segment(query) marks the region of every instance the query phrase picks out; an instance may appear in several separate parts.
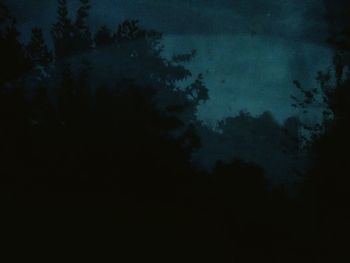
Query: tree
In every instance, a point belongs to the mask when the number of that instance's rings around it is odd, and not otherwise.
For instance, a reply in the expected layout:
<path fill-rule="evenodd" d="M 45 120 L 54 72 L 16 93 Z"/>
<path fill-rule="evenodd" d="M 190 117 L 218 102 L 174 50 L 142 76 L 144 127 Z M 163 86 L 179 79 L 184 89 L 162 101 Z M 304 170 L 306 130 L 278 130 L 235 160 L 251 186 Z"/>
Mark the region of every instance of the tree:
<path fill-rule="evenodd" d="M 5 5 L 4 3 L 0 2 L 0 24 L 5 22 L 7 19 L 11 18 L 10 13 L 8 9 Z"/>
<path fill-rule="evenodd" d="M 333 62 L 333 71 L 328 73 L 319 72 L 318 77 L 320 88 L 312 91 L 314 95 L 321 90 L 322 97 L 322 101 L 317 100 L 316 96 L 312 95 L 312 99 L 305 104 L 305 108 L 311 108 L 315 105 L 321 104 L 324 118 L 320 124 L 316 124 L 316 128 L 311 126 L 312 132 L 317 131 L 316 136 L 309 137 L 309 149 L 312 160 L 312 167 L 309 173 L 309 180 L 314 181 L 312 185 L 327 192 L 330 182 L 340 183 L 339 187 L 347 184 L 341 182 L 346 179 L 341 173 L 333 172 L 336 170 L 350 171 L 344 154 L 350 146 L 349 136 L 347 135 L 350 131 L 349 120 L 350 122 L 350 109 L 349 105 L 350 97 L 350 76 L 344 73 L 346 69 L 345 61 L 340 58 L 338 53 L 336 53 Z M 326 194 L 318 196 L 321 198 L 326 197 Z M 339 192 L 332 197 L 338 196 Z"/>
<path fill-rule="evenodd" d="M 100 48 L 106 46 L 108 46 L 114 43 L 114 39 L 112 31 L 105 25 L 104 25 L 100 27 L 95 35 L 94 39 L 96 47 L 96 48 Z"/>
<path fill-rule="evenodd" d="M 301 122 L 301 124 L 306 134 L 303 136 L 303 140 L 306 147 L 311 146 L 313 142 L 322 136 L 330 130 L 334 124 L 338 123 L 339 119 L 343 119 L 343 111 L 346 110 L 346 104 L 347 96 L 341 97 L 339 94 L 345 90 L 344 86 L 347 82 L 349 77 L 346 73 L 347 65 L 345 54 L 338 50 L 334 54 L 333 58 L 332 69 L 325 72 L 319 71 L 316 78 L 319 86 L 315 88 L 304 88 L 301 83 L 297 81 L 294 81 L 294 85 L 299 93 L 297 96 L 292 95 L 291 97 L 294 102 L 292 106 L 301 110 L 306 115 L 310 113 L 313 114 L 317 111 L 321 114 L 321 119 L 318 123 L 312 124 Z"/>
<path fill-rule="evenodd" d="M 76 14 L 76 18 L 74 26 L 75 28 L 75 43 L 77 51 L 82 52 L 84 52 L 90 50 L 92 46 L 92 38 L 90 30 L 88 24 L 87 19 L 89 15 L 90 7 L 90 0 L 80 0 L 81 5 L 78 9 Z"/>
<path fill-rule="evenodd" d="M 117 34 L 116 32 L 116 37 L 119 42 L 130 40 L 135 40 L 140 37 L 144 37 L 146 32 L 147 31 L 141 30 L 141 29 L 138 24 L 140 22 L 137 20 L 125 20 L 125 21 L 118 25 Z"/>
<path fill-rule="evenodd" d="M 33 65 L 47 66 L 51 61 L 52 63 L 52 53 L 49 51 L 44 39 L 43 34 L 41 29 L 36 27 L 32 29 L 31 38 L 29 43 L 26 48 L 27 53 Z"/>
<path fill-rule="evenodd" d="M 59 59 L 71 55 L 73 51 L 72 42 L 74 39 L 74 28 L 71 20 L 69 17 L 67 2 L 66 0 L 58 0 L 57 17 L 57 22 L 53 26 L 51 31 L 55 48 L 55 55 L 57 59 Z"/>
<path fill-rule="evenodd" d="M 0 24 L 0 55 L 1 59 L 0 66 L 3 69 L 7 69 L 1 71 L 0 76 L 0 85 L 8 81 L 12 81 L 22 76 L 31 69 L 31 64 L 29 60 L 26 55 L 25 50 L 23 46 L 18 39 L 19 33 L 16 26 L 16 21 L 11 15 L 7 8 L 3 5 L 1 5 Z"/>
<path fill-rule="evenodd" d="M 326 0 L 324 1 L 326 8 L 326 17 L 329 27 L 329 32 L 328 43 L 332 45 L 335 49 L 344 51 L 349 53 L 350 49 L 350 35 L 349 16 L 348 11 L 350 7 L 349 2 L 341 0 Z M 347 56 L 348 63 L 350 63 L 349 56 Z"/>
<path fill-rule="evenodd" d="M 348 60 L 345 47 L 337 46 L 335 50 L 331 69 L 326 72 L 319 72 L 317 78 L 320 87 L 309 89 L 304 88 L 299 82 L 295 82 L 297 88 L 301 93 L 300 98 L 292 97 L 295 101 L 294 106 L 301 109 L 306 113 L 318 110 L 322 115 L 321 121 L 314 125 L 302 125 L 309 133 L 304 139 L 309 160 L 301 188 L 302 201 L 307 211 L 305 215 L 312 224 L 314 231 L 311 235 L 316 237 L 313 245 L 318 249 L 326 252 L 328 257 L 322 257 L 322 260 L 330 261 L 344 258 L 347 253 L 347 249 L 343 247 L 343 241 L 348 235 L 348 219 L 346 211 L 350 200 L 350 192 L 349 188 L 350 180 L 350 165 L 348 152 L 350 148 L 350 80 Z"/>
<path fill-rule="evenodd" d="M 203 82 L 203 75 L 201 74 L 199 74 L 196 79 L 191 85 L 186 88 L 186 93 L 196 106 L 197 106 L 201 103 L 205 102 L 209 99 L 208 90 L 205 86 Z"/>
<path fill-rule="evenodd" d="M 25 133 L 26 144 L 20 144 L 14 155 L 9 155 L 10 163 L 26 161 L 29 171 L 39 171 L 41 178 L 46 174 L 45 182 L 59 190 L 77 187 L 89 187 L 94 190 L 97 184 L 104 190 L 111 186 L 105 183 L 106 178 L 116 184 L 120 184 L 127 194 L 136 191 L 135 195 L 141 200 L 151 197 L 161 200 L 175 200 L 177 188 L 191 181 L 186 176 L 191 174 L 190 157 L 193 150 L 199 147 L 200 142 L 194 128 L 187 123 L 190 115 L 192 122 L 197 102 L 203 102 L 207 97 L 202 95 L 201 90 L 205 87 L 201 76 L 188 92 L 176 86 L 178 82 L 191 76 L 191 72 L 183 65 L 183 61 L 189 61 L 192 56 L 182 55 L 173 61 L 162 57 L 161 33 L 140 28 L 135 21 L 126 21 L 120 24 L 118 32 L 112 33 L 106 28 L 102 28 L 98 34 L 97 49 L 103 44 L 115 42 L 112 48 L 98 50 L 99 55 L 111 58 L 113 69 L 111 77 L 103 88 L 95 89 L 104 85 L 106 80 L 99 78 L 97 67 L 104 68 L 105 59 L 95 59 L 93 71 L 88 63 L 81 64 L 71 57 L 78 51 L 77 36 L 81 37 L 88 36 L 86 17 L 88 10 L 88 1 L 82 1 L 82 7 L 77 13 L 77 20 L 73 24 L 68 15 L 67 1 L 59 0 L 57 21 L 52 28 L 57 63 L 52 69 L 52 81 L 56 86 L 52 88 L 44 82 L 37 90 L 36 94 L 31 93 L 26 100 L 30 107 L 25 107 L 19 103 L 13 104 L 21 106 L 21 111 L 8 107 L 11 103 L 4 104 L 9 115 L 4 117 L 11 122 L 15 120 L 22 125 L 8 125 L 9 129 L 16 129 L 17 134 Z M 48 62 L 48 52 L 40 29 L 33 29 L 31 40 L 26 49 L 32 61 L 39 64 Z M 168 110 L 169 105 L 182 109 L 182 112 Z M 2 152 L 12 149 L 9 142 Z M 88 60 L 96 54 L 85 54 Z M 20 158 L 15 159 L 17 152 L 22 154 Z M 47 163 L 51 155 L 55 159 Z M 185 110 L 191 114 L 181 115 Z M 49 94 L 57 94 L 52 99 Z M 27 87 L 24 82 L 23 88 Z"/>

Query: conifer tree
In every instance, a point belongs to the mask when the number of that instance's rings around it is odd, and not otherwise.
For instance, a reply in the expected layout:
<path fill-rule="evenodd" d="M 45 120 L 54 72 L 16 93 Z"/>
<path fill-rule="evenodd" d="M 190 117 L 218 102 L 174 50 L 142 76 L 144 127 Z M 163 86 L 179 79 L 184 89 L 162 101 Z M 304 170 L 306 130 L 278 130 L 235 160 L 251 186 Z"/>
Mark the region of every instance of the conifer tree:
<path fill-rule="evenodd" d="M 9 18 L 10 18 L 10 13 L 7 7 L 1 2 L 0 3 L 0 24 L 4 22 Z"/>
<path fill-rule="evenodd" d="M 23 46 L 18 39 L 19 33 L 16 26 L 16 21 L 11 15 L 6 6 L 2 5 L 0 7 L 0 58 L 0 68 L 5 69 L 1 72 L 0 77 L 0 85 L 4 82 L 14 80 L 22 75 L 29 70 L 31 66 L 29 61 L 26 56 Z"/>
<path fill-rule="evenodd" d="M 57 22 L 53 26 L 51 31 L 55 48 L 55 54 L 56 58 L 61 58 L 71 54 L 72 52 L 72 41 L 74 38 L 73 26 L 71 21 L 68 15 L 68 8 L 66 0 L 58 0 L 57 18 Z"/>
<path fill-rule="evenodd" d="M 33 65 L 40 65 L 45 66 L 51 62 L 52 60 L 52 55 L 50 51 L 49 51 L 44 39 L 42 31 L 40 28 L 36 27 L 32 29 L 31 38 L 29 43 L 26 48 L 29 57 Z"/>
<path fill-rule="evenodd" d="M 90 30 L 88 24 L 87 20 L 91 6 L 90 5 L 90 0 L 80 0 L 80 4 L 81 4 L 78 10 L 77 9 L 75 24 L 75 38 L 77 51 L 86 51 L 90 49 L 92 45 L 92 38 Z"/>
<path fill-rule="evenodd" d="M 95 35 L 94 39 L 96 47 L 98 48 L 99 47 L 107 46 L 113 44 L 114 40 L 113 34 L 112 33 L 110 29 L 105 25 L 101 26 Z"/>

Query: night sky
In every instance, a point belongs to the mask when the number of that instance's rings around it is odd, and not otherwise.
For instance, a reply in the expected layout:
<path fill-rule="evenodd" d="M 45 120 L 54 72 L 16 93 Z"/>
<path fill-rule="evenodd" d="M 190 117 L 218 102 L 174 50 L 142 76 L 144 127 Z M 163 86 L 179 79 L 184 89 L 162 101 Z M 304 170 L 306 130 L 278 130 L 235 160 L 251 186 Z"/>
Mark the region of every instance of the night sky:
<path fill-rule="evenodd" d="M 322 1 L 314 0 L 296 1 L 236 0 L 170 0 L 166 1 L 156 0 L 92 0 L 93 6 L 90 19 L 93 30 L 103 24 L 114 27 L 121 21 L 128 18 L 137 18 L 147 28 L 159 30 L 164 33 L 165 57 L 176 53 L 196 49 L 198 56 L 189 66 L 194 76 L 198 73 L 204 73 L 205 82 L 210 91 L 210 100 L 199 109 L 199 117 L 207 122 L 212 123 L 225 117 L 236 114 L 240 110 L 246 110 L 256 114 L 268 110 L 272 111 L 278 121 L 282 121 L 288 116 L 297 114 L 290 105 L 290 95 L 294 90 L 292 81 L 296 79 L 308 86 L 316 85 L 314 80 L 317 71 L 328 67 L 331 59 L 331 53 L 325 44 L 327 33 L 327 25 L 325 19 L 325 9 Z M 15 15 L 22 32 L 22 38 L 25 42 L 32 26 L 40 26 L 49 34 L 50 25 L 54 22 L 56 14 L 56 0 L 6 0 L 7 4 Z M 76 6 L 77 0 L 71 0 L 72 8 Z"/>

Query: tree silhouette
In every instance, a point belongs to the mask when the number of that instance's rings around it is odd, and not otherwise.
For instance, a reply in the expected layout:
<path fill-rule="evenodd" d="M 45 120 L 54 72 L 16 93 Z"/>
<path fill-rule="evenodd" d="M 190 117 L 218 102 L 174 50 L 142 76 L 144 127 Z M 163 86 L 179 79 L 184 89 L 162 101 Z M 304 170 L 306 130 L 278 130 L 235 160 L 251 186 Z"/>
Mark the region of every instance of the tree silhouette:
<path fill-rule="evenodd" d="M 6 7 L 4 3 L 0 2 L 0 23 L 4 23 L 7 19 L 11 18 L 10 12 L 8 8 Z"/>
<path fill-rule="evenodd" d="M 0 84 L 3 84 L 4 82 L 13 80 L 20 77 L 29 70 L 30 70 L 31 66 L 30 62 L 25 53 L 25 51 L 22 45 L 18 39 L 19 33 L 16 27 L 16 20 L 13 18 L 5 7 L 2 7 L 2 11 L 0 23 L 0 52 L 1 60 L 0 64 L 1 68 L 6 68 L 6 70 L 1 72 L 0 79 Z"/>
<path fill-rule="evenodd" d="M 208 100 L 209 99 L 208 90 L 205 86 L 203 82 L 203 75 L 201 74 L 199 74 L 197 78 L 194 83 L 193 83 L 188 87 L 186 89 L 186 93 L 194 103 L 195 105 L 199 105 L 202 102 L 204 102 Z"/>
<path fill-rule="evenodd" d="M 306 215 L 313 226 L 313 231 L 311 235 L 315 237 L 313 241 L 313 246 L 319 252 L 315 257 L 324 260 L 338 260 L 346 257 L 346 250 L 343 246 L 343 241 L 347 234 L 347 216 L 345 211 L 349 200 L 350 193 L 348 188 L 350 167 L 347 153 L 350 146 L 349 134 L 350 130 L 349 122 L 350 114 L 349 101 L 350 101 L 348 65 L 347 46 L 334 42 L 335 48 L 332 67 L 328 72 L 319 72 L 317 77 L 319 88 L 307 89 L 296 81 L 296 87 L 303 94 L 299 100 L 295 98 L 296 106 L 303 109 L 307 112 L 317 107 L 322 115 L 321 122 L 314 125 L 304 125 L 305 129 L 312 134 L 305 138 L 310 161 L 304 179 L 301 196 L 307 211 Z M 333 32 L 335 39 L 342 38 L 342 31 L 338 24 Z"/>
<path fill-rule="evenodd" d="M 75 37 L 74 44 L 78 45 L 77 46 L 77 50 L 82 51 L 87 51 L 91 49 L 92 45 L 92 37 L 88 24 L 87 19 L 89 15 L 90 7 L 90 0 L 80 0 L 81 5 L 77 11 L 76 15 L 75 26 Z"/>
<path fill-rule="evenodd" d="M 145 31 L 140 29 L 140 28 L 138 25 L 139 21 L 137 20 L 126 20 L 120 24 L 116 33 L 116 37 L 117 41 L 122 42 L 122 41 L 135 40 L 140 37 L 143 37 L 145 33 Z"/>
<path fill-rule="evenodd" d="M 58 0 L 57 15 L 57 22 L 53 26 L 51 31 L 55 48 L 55 57 L 59 59 L 60 58 L 71 55 L 73 51 L 71 46 L 74 35 L 73 24 L 69 16 L 67 2 L 66 0 Z"/>
<path fill-rule="evenodd" d="M 100 27 L 95 35 L 94 41 L 95 41 L 96 48 L 100 48 L 106 46 L 108 46 L 114 43 L 114 39 L 112 31 L 105 25 L 104 25 Z"/>
<path fill-rule="evenodd" d="M 41 29 L 37 28 L 33 28 L 32 30 L 31 37 L 30 41 L 26 47 L 26 50 L 30 60 L 33 65 L 47 66 L 51 61 L 52 63 L 52 55 L 50 51 L 49 51 L 44 39 L 43 34 Z"/>

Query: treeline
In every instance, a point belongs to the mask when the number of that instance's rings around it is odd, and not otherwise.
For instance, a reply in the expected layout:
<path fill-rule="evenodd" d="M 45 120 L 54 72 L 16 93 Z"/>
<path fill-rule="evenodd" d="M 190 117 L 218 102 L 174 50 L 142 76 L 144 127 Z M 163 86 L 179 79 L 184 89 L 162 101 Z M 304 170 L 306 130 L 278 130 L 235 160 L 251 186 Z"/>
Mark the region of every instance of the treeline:
<path fill-rule="evenodd" d="M 302 180 L 302 175 L 306 165 L 306 154 L 302 145 L 303 141 L 302 136 L 303 125 L 298 117 L 289 117 L 283 124 L 279 124 L 270 112 L 265 112 L 258 116 L 253 116 L 248 112 L 242 111 L 235 116 L 229 117 L 219 122 L 215 130 L 204 125 L 198 126 L 197 131 L 202 141 L 201 148 L 192 155 L 193 164 L 200 169 L 210 170 L 214 167 L 217 161 L 223 161 L 228 162 L 235 158 L 255 163 L 263 168 L 270 184 L 274 186 L 283 185 L 292 191 L 296 184 Z"/>

